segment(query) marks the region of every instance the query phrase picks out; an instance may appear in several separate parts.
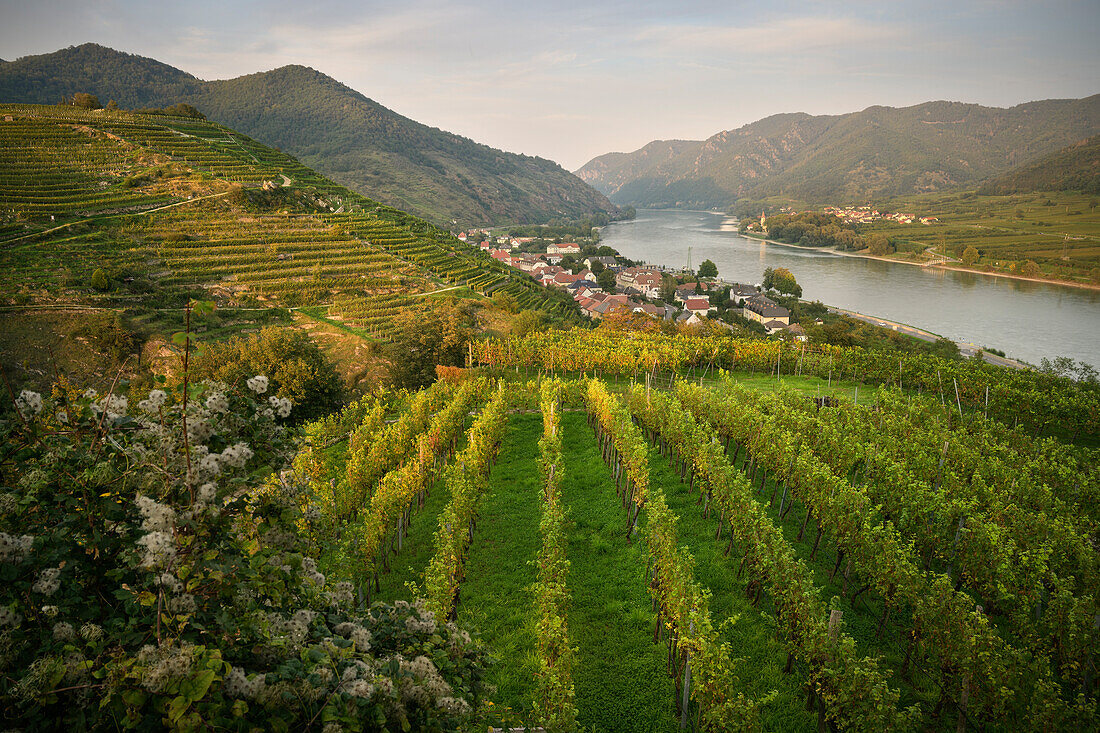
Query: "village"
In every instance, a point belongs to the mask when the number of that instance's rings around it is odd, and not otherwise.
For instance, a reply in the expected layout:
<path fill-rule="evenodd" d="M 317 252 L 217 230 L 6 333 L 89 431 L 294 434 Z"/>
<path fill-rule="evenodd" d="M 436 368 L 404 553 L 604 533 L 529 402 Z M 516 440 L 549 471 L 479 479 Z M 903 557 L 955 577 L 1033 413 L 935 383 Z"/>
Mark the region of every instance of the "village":
<path fill-rule="evenodd" d="M 845 224 L 869 224 L 879 221 L 888 221 L 906 225 L 915 223 L 930 226 L 939 222 L 938 216 L 922 216 L 901 212 L 883 213 L 869 205 L 865 206 L 827 206 L 822 209 L 822 213 L 834 216 Z M 767 235 L 767 219 L 766 214 L 762 212 L 759 220 L 748 222 L 744 230 L 746 232 Z M 780 214 L 793 215 L 797 213 L 790 206 L 785 206 L 780 209 Z"/>
<path fill-rule="evenodd" d="M 931 225 L 939 221 L 938 217 L 929 216 L 922 217 L 912 214 L 897 212 L 883 214 L 869 206 L 854 207 L 850 206 L 844 207 L 826 206 L 823 211 L 828 214 L 832 214 L 840 219 L 845 223 L 872 223 L 879 220 L 893 221 L 902 224 L 911 224 L 915 222 L 926 225 Z"/>
<path fill-rule="evenodd" d="M 825 214 L 831 214 L 845 223 L 870 223 L 881 220 L 902 223 L 911 223 L 918 221 L 926 226 L 933 226 L 939 219 L 935 217 L 923 217 L 912 214 L 905 214 L 901 211 L 894 211 L 890 214 L 882 214 L 876 209 L 869 206 L 825 206 Z"/>
<path fill-rule="evenodd" d="M 736 329 L 732 324 L 718 317 L 720 312 L 759 324 L 767 335 L 780 334 L 805 342 L 807 334 L 798 323 L 792 322 L 790 310 L 768 296 L 758 285 L 722 281 L 716 277 L 697 277 L 689 271 L 672 271 L 658 266 L 623 264 L 616 255 L 582 255 L 582 246 L 574 242 L 550 243 L 545 246 L 545 252 L 520 252 L 520 248 L 529 248 L 536 238 L 493 236 L 486 230 L 473 230 L 458 234 L 459 239 L 472 242 L 484 237 L 478 246 L 495 260 L 525 273 L 544 286 L 562 289 L 570 294 L 583 314 L 597 320 L 613 314 L 639 313 L 679 325 L 694 326 L 709 322 L 732 331 Z"/>

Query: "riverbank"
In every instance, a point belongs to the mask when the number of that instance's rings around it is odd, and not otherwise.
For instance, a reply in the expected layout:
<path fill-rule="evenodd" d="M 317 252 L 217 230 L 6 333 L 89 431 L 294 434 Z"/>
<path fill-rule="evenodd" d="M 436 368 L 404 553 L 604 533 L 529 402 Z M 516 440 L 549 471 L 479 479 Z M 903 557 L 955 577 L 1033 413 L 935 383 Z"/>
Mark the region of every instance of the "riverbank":
<path fill-rule="evenodd" d="M 1087 283 L 1083 282 L 1030 277 L 997 271 L 992 271 L 948 264 L 930 264 L 908 260 L 840 250 L 833 247 L 809 247 L 765 238 L 749 233 L 738 233 L 741 237 L 772 245 L 810 251 L 825 252 L 839 256 L 909 265 L 926 269 L 961 272 L 1004 278 L 1020 281 L 1077 288 L 1092 291 L 1100 291 L 1100 283 Z"/>
<path fill-rule="evenodd" d="M 767 247 L 762 239 L 743 238 L 722 214 L 672 210 L 647 210 L 634 222 L 610 225 L 602 231 L 601 243 L 636 261 L 641 260 L 675 269 L 709 259 L 717 265 L 719 277 L 727 281 L 759 283 L 766 268 L 788 268 L 804 289 L 804 298 L 914 326 L 962 344 L 976 343 L 1003 351 L 1032 365 L 1061 356 L 1100 365 L 1100 344 L 1095 337 L 1095 326 L 1100 306 L 1100 292 L 1093 289 L 1025 286 L 1007 279 L 985 278 L 946 271 L 926 274 L 916 263 L 884 258 L 872 263 L 869 258 L 776 242 Z M 893 266 L 900 261 L 911 266 Z"/>
<path fill-rule="evenodd" d="M 928 342 L 935 342 L 939 339 L 945 337 L 930 331 L 878 316 L 873 316 L 846 309 L 830 306 L 826 306 L 830 312 L 843 315 L 882 328 L 888 328 L 899 333 Z M 1025 362 L 991 353 L 986 348 L 970 342 L 957 343 L 960 355 L 966 358 L 971 358 L 980 353 L 983 360 L 990 364 L 1016 369 L 1027 369 L 1031 367 Z"/>

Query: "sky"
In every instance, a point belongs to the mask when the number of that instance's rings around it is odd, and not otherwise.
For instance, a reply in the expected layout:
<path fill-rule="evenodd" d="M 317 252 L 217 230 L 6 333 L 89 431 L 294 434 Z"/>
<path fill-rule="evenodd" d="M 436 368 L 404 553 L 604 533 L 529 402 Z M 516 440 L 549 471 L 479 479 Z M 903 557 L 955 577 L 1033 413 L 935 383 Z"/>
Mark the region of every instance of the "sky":
<path fill-rule="evenodd" d="M 498 2 L 304 0 L 162 2 L 158 0 L 0 0 L 0 58 L 8 60 L 90 42 L 154 58 L 204 79 L 225 79 L 296 63 L 316 68 L 406 117 L 509 151 L 551 158 L 572 171 L 602 153 L 634 150 L 655 139 L 702 139 L 776 113 L 840 114 L 878 105 L 900 107 L 940 98 L 1003 107 L 1039 99 L 1083 97 L 1100 91 L 1100 0 L 981 0 L 802 2 L 723 1 L 629 2 L 509 0 Z"/>

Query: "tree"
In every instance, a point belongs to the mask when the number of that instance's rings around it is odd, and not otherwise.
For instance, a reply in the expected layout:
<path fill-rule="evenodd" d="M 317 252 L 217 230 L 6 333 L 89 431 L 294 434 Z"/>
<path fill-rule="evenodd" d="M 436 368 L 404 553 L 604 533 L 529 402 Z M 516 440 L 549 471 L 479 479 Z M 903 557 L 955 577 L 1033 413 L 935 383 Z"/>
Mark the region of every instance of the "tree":
<path fill-rule="evenodd" d="M 502 309 L 510 313 L 517 313 L 519 310 L 519 305 L 515 296 L 508 292 L 503 290 L 499 290 L 493 294 L 492 299 L 495 304 Z"/>
<path fill-rule="evenodd" d="M 75 93 L 71 99 L 71 104 L 74 106 L 87 109 L 100 109 L 101 105 L 97 96 L 87 93 Z"/>
<path fill-rule="evenodd" d="M 597 276 L 597 283 L 600 288 L 608 292 L 614 292 L 616 282 L 615 273 L 606 269 Z"/>
<path fill-rule="evenodd" d="M 593 274 L 599 275 L 606 270 L 605 265 L 601 261 L 597 260 L 593 260 L 590 268 Z"/>
<path fill-rule="evenodd" d="M 700 265 L 698 271 L 698 276 L 704 278 L 714 278 L 718 276 L 718 270 L 717 265 L 712 261 L 706 258 Z"/>
<path fill-rule="evenodd" d="M 90 280 L 90 284 L 96 291 L 104 292 L 108 290 L 110 286 L 110 281 L 105 271 L 101 268 L 97 268 L 92 274 Z"/>
<path fill-rule="evenodd" d="M 340 407 L 344 398 L 344 387 L 334 367 L 321 350 L 306 334 L 295 329 L 269 327 L 250 337 L 241 337 L 209 345 L 195 355 L 192 362 L 193 378 L 211 378 L 242 389 L 246 380 L 258 374 L 269 377 L 270 387 L 268 394 L 290 398 L 294 404 L 292 419 L 299 421 L 329 414 Z"/>
<path fill-rule="evenodd" d="M 765 289 L 773 289 L 779 292 L 791 295 L 797 298 L 802 297 L 802 289 L 791 272 L 786 268 L 767 268 L 764 273 L 763 285 Z"/>
<path fill-rule="evenodd" d="M 1042 269 L 1033 261 L 1029 260 L 1023 264 L 1021 268 L 1021 273 L 1024 277 L 1037 278 L 1042 276 Z"/>
<path fill-rule="evenodd" d="M 128 356 L 139 350 L 141 340 L 137 334 L 129 329 L 120 313 L 101 312 L 92 314 L 74 331 L 74 335 L 86 338 L 98 351 L 106 354 L 116 362 L 121 362 Z"/>
<path fill-rule="evenodd" d="M 963 252 L 961 257 L 962 263 L 968 267 L 970 267 L 977 263 L 979 256 L 978 250 L 972 246 L 968 246 Z"/>
<path fill-rule="evenodd" d="M 511 335 L 520 338 L 529 334 L 541 331 L 546 327 L 546 317 L 544 311 L 532 310 L 524 310 L 518 314 L 511 324 Z"/>
<path fill-rule="evenodd" d="M 929 353 L 933 354 L 942 358 L 949 359 L 958 359 L 960 354 L 958 346 L 953 340 L 941 337 L 929 348 Z"/>
<path fill-rule="evenodd" d="M 868 239 L 869 251 L 872 256 L 883 256 L 891 254 L 895 251 L 889 239 L 884 235 L 880 233 L 874 233 Z"/>
<path fill-rule="evenodd" d="M 475 331 L 476 319 L 469 308 L 440 305 L 428 313 L 405 312 L 394 319 L 395 334 L 391 343 L 384 349 L 384 354 L 390 362 L 389 373 L 395 386 L 416 389 L 432 383 L 437 377 L 435 366 L 464 366 L 467 344 Z"/>
<path fill-rule="evenodd" d="M 712 291 L 709 295 L 710 302 L 713 307 L 721 312 L 729 307 L 732 287 L 726 286 L 720 289 Z"/>
<path fill-rule="evenodd" d="M 660 299 L 666 303 L 674 303 L 676 294 L 677 280 L 673 275 L 667 273 L 663 276 L 660 291 Z"/>

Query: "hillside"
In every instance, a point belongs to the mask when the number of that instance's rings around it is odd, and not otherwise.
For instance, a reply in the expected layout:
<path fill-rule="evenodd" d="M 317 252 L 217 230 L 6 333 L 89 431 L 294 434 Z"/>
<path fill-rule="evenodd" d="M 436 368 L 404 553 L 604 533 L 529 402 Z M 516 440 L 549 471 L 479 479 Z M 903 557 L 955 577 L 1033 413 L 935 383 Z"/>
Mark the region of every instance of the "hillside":
<path fill-rule="evenodd" d="M 977 183 L 1100 131 L 1100 95 L 1078 100 L 1046 100 L 1004 109 L 952 102 L 931 102 L 906 108 L 871 107 L 859 112 L 835 116 L 780 114 L 698 141 L 656 141 L 632 153 L 613 153 L 597 157 L 577 171 L 577 175 L 621 205 L 711 208 L 729 208 L 737 199 L 779 196 L 814 203 L 844 203 L 880 197 L 937 191 Z"/>
<path fill-rule="evenodd" d="M 1044 191 L 1079 191 L 1089 194 L 1100 194 L 1100 136 L 1094 136 L 1004 174 L 982 185 L 978 190 L 979 195 L 1006 195 Z"/>
<path fill-rule="evenodd" d="M 207 82 L 157 61 L 89 43 L 51 53 L 0 63 L 0 102 L 51 104 L 79 92 L 95 93 L 105 105 L 110 100 L 127 109 L 170 106 L 182 102 L 194 105 L 208 117 L 300 158 L 305 164 L 370 198 L 443 224 L 544 223 L 551 220 L 617 216 L 617 209 L 602 195 L 550 160 L 501 151 L 403 117 L 322 73 L 302 66 L 289 66 L 228 80 Z"/>
<path fill-rule="evenodd" d="M 573 301 L 549 291 L 425 221 L 363 197 L 315 173 L 292 158 L 221 125 L 191 119 L 59 106 L 0 105 L 0 265 L 7 274 L 0 301 L 4 311 L 3 363 L 18 368 L 17 381 L 35 378 L 33 365 L 48 362 L 40 352 L 51 348 L 65 358 L 85 323 L 73 323 L 67 333 L 52 321 L 38 330 L 29 324 L 50 313 L 117 314 L 152 340 L 178 329 L 182 305 L 190 298 L 213 300 L 221 307 L 223 335 L 254 329 L 272 321 L 287 322 L 289 306 L 319 326 L 355 336 L 365 346 L 390 340 L 396 320 L 429 312 L 438 305 L 434 291 L 473 297 L 507 291 L 521 308 L 540 309 L 557 318 L 578 318 Z"/>

